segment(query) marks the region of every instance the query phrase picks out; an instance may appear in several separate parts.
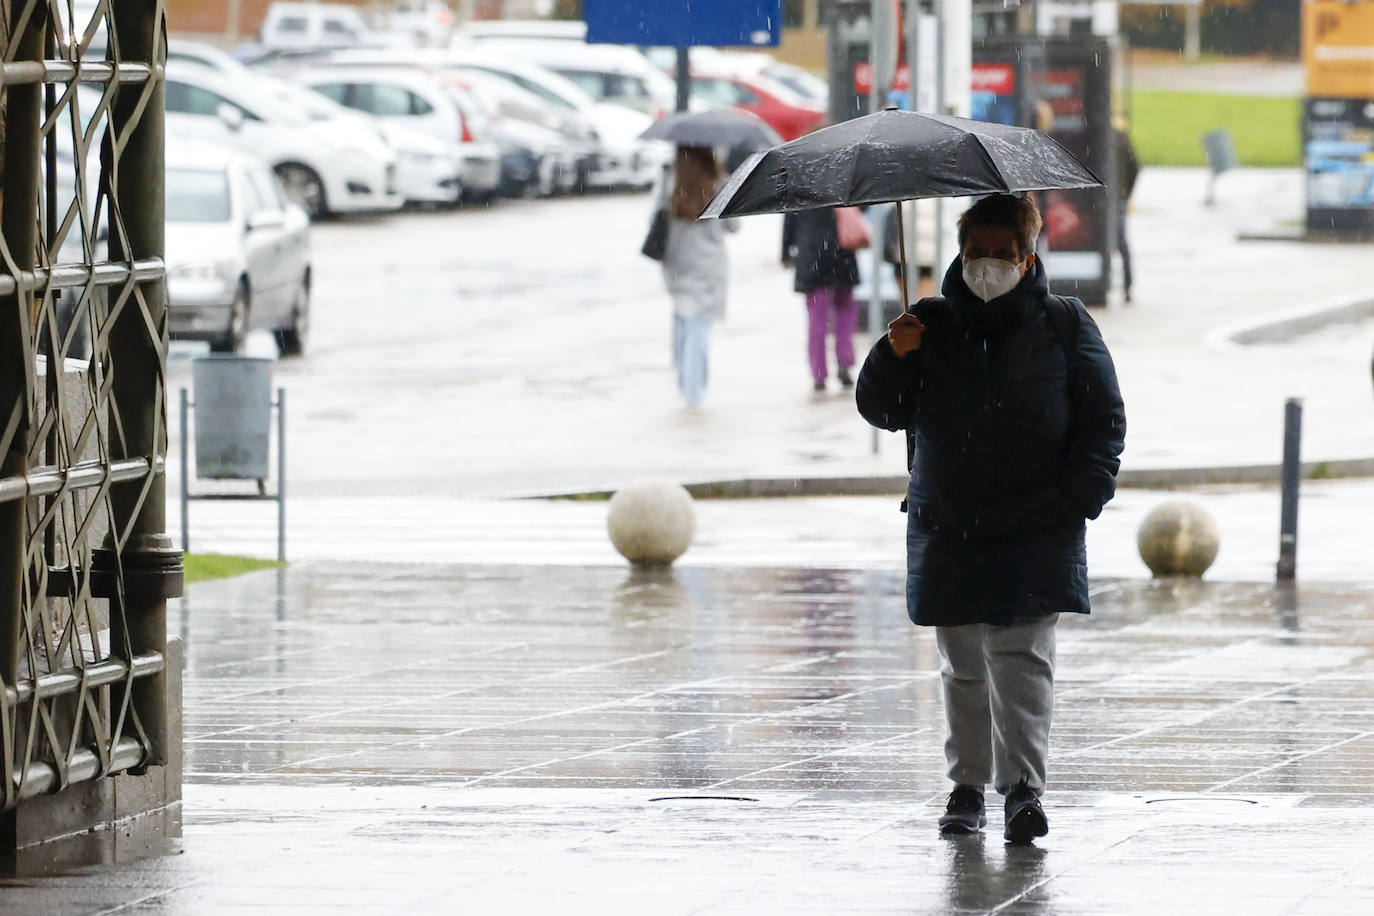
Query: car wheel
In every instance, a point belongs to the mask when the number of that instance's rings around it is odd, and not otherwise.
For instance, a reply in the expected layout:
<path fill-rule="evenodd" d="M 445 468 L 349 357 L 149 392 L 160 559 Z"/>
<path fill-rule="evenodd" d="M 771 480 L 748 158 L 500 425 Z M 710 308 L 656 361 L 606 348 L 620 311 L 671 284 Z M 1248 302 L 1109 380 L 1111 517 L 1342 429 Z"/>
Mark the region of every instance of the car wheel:
<path fill-rule="evenodd" d="M 325 191 L 321 180 L 317 174 L 309 167 L 294 163 L 284 163 L 277 165 L 274 169 L 288 197 L 304 209 L 312 221 L 326 216 L 328 212 Z"/>
<path fill-rule="evenodd" d="M 294 299 L 291 314 L 291 323 L 286 327 L 276 330 L 275 335 L 280 353 L 284 356 L 301 356 L 304 352 L 308 338 L 310 319 L 310 293 L 308 275 L 298 289 Z"/>
<path fill-rule="evenodd" d="M 241 280 L 237 288 L 224 334 L 210 343 L 212 352 L 234 353 L 240 350 L 246 338 L 248 330 L 249 296 L 246 281 Z"/>

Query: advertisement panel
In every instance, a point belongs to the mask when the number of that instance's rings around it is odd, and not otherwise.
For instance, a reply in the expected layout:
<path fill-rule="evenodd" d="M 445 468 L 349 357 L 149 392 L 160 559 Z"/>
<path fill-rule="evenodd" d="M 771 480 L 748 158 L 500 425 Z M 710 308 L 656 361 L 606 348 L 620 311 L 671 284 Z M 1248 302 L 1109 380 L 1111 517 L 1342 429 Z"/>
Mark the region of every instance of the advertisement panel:
<path fill-rule="evenodd" d="M 1306 192 L 1309 230 L 1364 233 L 1374 227 L 1374 99 L 1308 99 L 1305 104 L 1304 121 L 1304 146 L 1306 166 Z"/>
<path fill-rule="evenodd" d="M 1303 5 L 1303 56 L 1306 74 L 1307 96 L 1314 98 L 1357 98 L 1374 99 L 1374 0 L 1306 0 Z"/>
<path fill-rule="evenodd" d="M 1358 237 L 1374 236 L 1374 0 L 1309 0 L 1303 4 L 1303 49 L 1308 99 L 1304 103 L 1303 133 L 1308 231 Z"/>
<path fill-rule="evenodd" d="M 1110 117 L 1111 48 L 1105 40 L 1052 40 L 1046 44 L 1046 67 L 1035 86 L 1036 112 L 1032 126 L 1042 129 L 1109 183 L 1114 172 L 1114 146 Z M 1052 190 L 1041 193 L 1041 206 L 1045 224 L 1042 236 L 1043 258 L 1055 292 L 1079 296 L 1088 304 L 1105 305 L 1111 281 L 1111 256 L 1114 249 L 1115 227 L 1114 191 L 1108 190 Z"/>

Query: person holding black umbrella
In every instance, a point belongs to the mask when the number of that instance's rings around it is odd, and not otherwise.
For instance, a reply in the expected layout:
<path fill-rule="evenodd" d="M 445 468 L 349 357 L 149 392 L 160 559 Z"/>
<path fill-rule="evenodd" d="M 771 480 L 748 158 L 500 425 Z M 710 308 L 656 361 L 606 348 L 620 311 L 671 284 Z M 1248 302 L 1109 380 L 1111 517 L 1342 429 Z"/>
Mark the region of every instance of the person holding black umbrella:
<path fill-rule="evenodd" d="M 936 628 L 948 732 L 945 748 L 949 775 L 955 784 L 940 822 L 941 834 L 974 833 L 985 824 L 984 789 L 990 783 L 1005 796 L 1004 836 L 1011 843 L 1025 843 L 1049 831 L 1040 796 L 1045 788 L 1053 693 L 1056 624 L 1059 614 L 1089 611 L 1084 520 L 1096 518 L 1112 495 L 1124 441 L 1125 415 L 1112 361 L 1098 328 L 1080 301 L 1050 295 L 1046 273 L 1034 249 L 1042 221 L 1032 198 L 1001 194 L 984 198 L 964 213 L 959 222 L 959 253 L 944 279 L 942 296 L 922 300 L 894 321 L 869 354 L 858 379 L 857 408 L 870 424 L 914 436 L 914 457 L 908 493 L 906 598 L 913 623 Z"/>
<path fill-rule="evenodd" d="M 758 154 L 733 173 L 703 212 L 703 219 L 949 197 L 988 195 L 961 216 L 958 255 L 944 278 L 941 297 L 923 299 L 894 321 L 867 358 L 858 380 L 857 407 L 870 425 L 907 433 L 909 465 L 906 605 L 913 623 L 936 629 L 949 734 L 946 746 L 948 773 L 955 783 L 939 825 L 943 834 L 974 833 L 985 824 L 984 789 L 990 781 L 1004 796 L 1004 837 L 1022 844 L 1049 831 L 1039 798 L 1045 787 L 1048 737 L 1053 705 L 1054 627 L 1060 612 L 1089 612 L 1084 526 L 1112 497 L 1126 430 L 1124 410 L 1110 354 L 1082 302 L 1052 295 L 1035 244 L 1043 221 L 1028 191 L 1103 187 L 1101 179 L 1041 130 L 890 109 L 852 119 Z"/>

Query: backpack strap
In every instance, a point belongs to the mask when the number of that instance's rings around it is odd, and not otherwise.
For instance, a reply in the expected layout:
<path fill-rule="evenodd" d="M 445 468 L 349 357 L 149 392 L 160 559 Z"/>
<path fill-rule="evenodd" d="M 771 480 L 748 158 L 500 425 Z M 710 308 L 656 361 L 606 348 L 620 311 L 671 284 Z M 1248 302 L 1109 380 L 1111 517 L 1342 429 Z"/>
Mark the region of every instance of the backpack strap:
<path fill-rule="evenodd" d="M 907 461 L 908 477 L 910 476 L 914 463 L 916 444 L 915 433 L 909 426 L 904 430 L 907 453 Z M 900 511 L 904 513 L 908 512 L 908 499 L 904 496 L 899 507 Z"/>
<path fill-rule="evenodd" d="M 1067 363 L 1071 368 L 1078 337 L 1080 318 L 1074 302 L 1067 298 L 1053 294 L 1047 294 L 1043 301 L 1044 310 L 1065 353 Z"/>

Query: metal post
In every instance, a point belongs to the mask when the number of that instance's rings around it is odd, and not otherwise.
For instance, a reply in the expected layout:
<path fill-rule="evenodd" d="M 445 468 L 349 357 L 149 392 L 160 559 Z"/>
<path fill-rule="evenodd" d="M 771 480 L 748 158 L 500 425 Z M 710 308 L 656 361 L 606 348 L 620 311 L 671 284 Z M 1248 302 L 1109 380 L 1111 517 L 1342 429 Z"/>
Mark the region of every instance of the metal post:
<path fill-rule="evenodd" d="M 285 413 L 286 409 L 284 389 L 279 388 L 277 392 L 278 484 L 277 492 L 278 506 L 278 562 L 285 563 L 286 559 L 286 428 Z"/>
<path fill-rule="evenodd" d="M 921 60 L 921 20 L 924 5 L 923 0 L 907 0 L 906 11 L 906 60 L 908 68 L 910 111 L 921 111 L 921 94 L 924 87 L 923 72 L 925 62 Z M 911 206 L 900 219 L 903 234 L 902 247 L 906 259 L 903 274 L 908 283 L 904 289 L 904 310 L 912 304 L 910 297 L 911 277 L 914 273 L 918 299 L 920 296 L 919 223 L 918 202 L 912 201 Z"/>
<path fill-rule="evenodd" d="M 935 94 L 936 110 L 941 115 L 948 114 L 947 81 L 946 13 L 944 0 L 933 0 L 936 34 Z M 934 214 L 932 275 L 938 288 L 946 266 L 945 235 L 944 227 L 945 209 L 945 199 L 936 197 L 933 204 Z"/>
<path fill-rule="evenodd" d="M 39 183 L 41 104 L 41 87 L 37 83 L 6 86 L 3 199 L 0 215 L 0 234 L 18 272 L 33 270 L 38 238 L 37 188 Z M 25 355 L 31 324 L 32 292 L 20 284 L 14 295 L 0 298 L 0 446 L 0 479 L 24 476 L 28 469 L 27 455 L 32 418 L 29 410 L 32 361 Z M 26 528 L 24 499 L 0 502 L 0 616 L 0 679 L 7 685 L 15 685 L 23 631 Z M 26 22 L 26 3 L 11 3 L 6 31 L 13 44 L 5 59 L 34 62 L 43 59 L 48 4 L 36 4 Z M 3 440 L 11 422 L 14 430 L 7 446 Z M 6 786 L 0 798 L 7 797 L 11 787 Z"/>
<path fill-rule="evenodd" d="M 189 432 L 189 392 L 184 386 L 180 391 L 180 497 L 181 547 L 183 554 L 189 554 L 189 477 L 190 473 L 188 436 Z"/>
<path fill-rule="evenodd" d="M 1295 580 L 1296 568 L 1298 513 L 1301 472 L 1300 443 L 1301 436 L 1302 400 L 1289 398 L 1285 403 L 1283 460 L 1281 476 L 1281 521 L 1279 558 L 1277 566 L 1277 580 L 1282 581 Z"/>
<path fill-rule="evenodd" d="M 1197 61 L 1200 56 L 1200 14 L 1201 0 L 1194 0 L 1185 4 L 1185 46 L 1184 53 L 1185 61 L 1192 63 Z"/>
<path fill-rule="evenodd" d="M 676 48 L 676 111 L 685 112 L 689 110 L 691 85 L 690 68 L 690 49 L 684 46 Z"/>
<path fill-rule="evenodd" d="M 157 465 L 166 452 L 164 368 L 167 345 L 165 280 L 159 278 L 138 282 L 136 296 L 131 291 L 110 332 L 108 358 L 112 372 L 112 404 L 117 404 L 123 436 L 111 438 L 112 458 L 150 458 L 152 477 L 114 485 L 110 490 L 111 530 L 101 563 L 119 576 L 123 591 L 111 614 L 111 653 L 117 657 L 166 650 L 166 599 L 180 594 L 182 557 L 166 533 L 165 474 Z M 114 202 L 109 244 L 112 261 L 164 257 L 164 82 L 159 74 L 165 61 L 165 28 L 159 0 L 123 0 L 112 5 L 112 51 L 115 59 L 152 64 L 155 73 L 148 84 L 128 84 L 118 88 L 101 150 L 102 180 L 108 182 Z M 168 715 L 164 674 L 132 682 L 132 705 L 140 719 L 149 744 L 142 766 L 166 764 Z M 116 156 L 114 138 L 124 144 Z"/>
<path fill-rule="evenodd" d="M 890 38 L 882 25 L 888 21 L 885 11 L 890 0 L 871 0 L 870 13 L 869 62 L 872 75 L 869 97 L 869 114 L 882 111 L 887 76 L 884 57 L 880 43 Z M 883 220 L 875 220 L 871 234 L 868 320 L 869 336 L 875 340 L 881 335 L 883 326 L 882 291 L 882 281 L 884 234 Z M 871 453 L 876 456 L 880 451 L 880 433 L 874 426 L 871 430 Z"/>
<path fill-rule="evenodd" d="M 230 45 L 236 44 L 239 40 L 242 14 L 241 0 L 227 0 L 227 10 L 225 36 L 226 42 Z"/>

